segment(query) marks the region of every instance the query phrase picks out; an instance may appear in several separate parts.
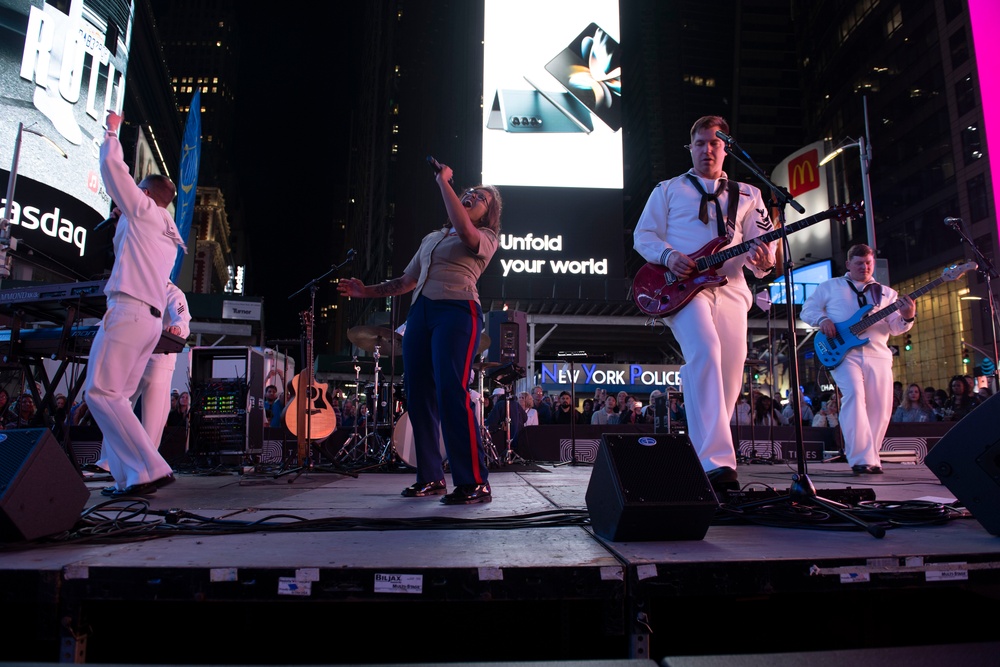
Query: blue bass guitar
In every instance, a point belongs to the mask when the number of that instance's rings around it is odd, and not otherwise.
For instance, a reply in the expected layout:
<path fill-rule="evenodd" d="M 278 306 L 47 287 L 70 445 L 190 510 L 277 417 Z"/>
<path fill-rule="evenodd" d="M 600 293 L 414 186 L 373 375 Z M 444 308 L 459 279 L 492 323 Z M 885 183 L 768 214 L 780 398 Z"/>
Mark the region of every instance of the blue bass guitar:
<path fill-rule="evenodd" d="M 896 301 L 885 308 L 873 314 L 867 314 L 875 307 L 870 304 L 861 308 L 849 319 L 836 324 L 836 333 L 831 339 L 817 331 L 814 340 L 814 350 L 821 363 L 828 369 L 837 368 L 851 349 L 868 343 L 868 339 L 859 337 L 865 330 L 897 311 L 900 303 Z M 915 299 L 943 283 L 955 280 L 966 272 L 977 268 L 976 262 L 967 262 L 960 265 L 954 265 L 945 269 L 941 277 L 908 295 L 911 299 Z"/>

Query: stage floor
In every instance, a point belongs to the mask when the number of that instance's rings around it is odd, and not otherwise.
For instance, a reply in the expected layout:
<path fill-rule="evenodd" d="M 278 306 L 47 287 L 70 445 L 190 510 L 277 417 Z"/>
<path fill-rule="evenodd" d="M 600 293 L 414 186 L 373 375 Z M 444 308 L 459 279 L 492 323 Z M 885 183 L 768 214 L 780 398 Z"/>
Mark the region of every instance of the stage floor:
<path fill-rule="evenodd" d="M 825 512 L 808 503 L 777 502 L 778 512 L 740 511 L 734 495 L 714 515 L 703 539 L 615 542 L 597 537 L 589 523 L 586 495 L 593 465 L 498 466 L 490 471 L 493 503 L 449 508 L 433 497 L 407 500 L 398 494 L 414 480 L 412 471 L 342 473 L 313 470 L 277 476 L 279 469 L 218 469 L 179 473 L 177 482 L 144 499 L 112 500 L 99 495 L 109 478 L 86 474 L 90 496 L 80 521 L 72 532 L 27 544 L 0 544 L 0 576 L 8 609 L 24 609 L 7 628 L 23 639 L 6 659 L 41 661 L 224 663 L 339 663 L 612 659 L 846 649 L 991 641 L 1000 638 L 990 615 L 977 611 L 1000 591 L 1000 541 L 970 516 L 947 506 L 955 499 L 924 465 L 887 462 L 884 475 L 855 477 L 845 463 L 813 463 L 806 472 L 820 495 L 830 499 L 875 496 L 860 515 L 886 528 L 881 539 L 849 523 L 824 521 Z M 797 472 L 794 465 L 742 465 L 738 472 L 747 498 L 787 490 Z"/>

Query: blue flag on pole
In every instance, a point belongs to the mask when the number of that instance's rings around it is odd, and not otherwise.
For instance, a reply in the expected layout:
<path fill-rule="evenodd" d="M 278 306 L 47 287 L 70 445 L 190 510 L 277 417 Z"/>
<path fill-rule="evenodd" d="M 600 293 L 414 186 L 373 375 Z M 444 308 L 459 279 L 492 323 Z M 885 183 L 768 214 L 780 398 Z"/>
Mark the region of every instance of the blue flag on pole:
<path fill-rule="evenodd" d="M 175 222 L 182 239 L 187 243 L 191 228 L 196 200 L 196 190 L 200 159 L 200 136 L 201 132 L 200 111 L 200 89 L 195 91 L 191 101 L 183 138 Z M 175 264 L 171 274 L 171 282 L 176 283 L 180 272 L 184 257 L 184 249 L 178 248 Z"/>

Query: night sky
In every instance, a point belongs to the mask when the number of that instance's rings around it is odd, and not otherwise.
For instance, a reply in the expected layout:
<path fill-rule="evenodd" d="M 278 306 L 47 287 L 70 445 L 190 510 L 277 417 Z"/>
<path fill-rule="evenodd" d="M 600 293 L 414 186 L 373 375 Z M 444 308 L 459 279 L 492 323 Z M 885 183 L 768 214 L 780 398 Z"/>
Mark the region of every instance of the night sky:
<path fill-rule="evenodd" d="M 264 298 L 266 339 L 297 338 L 301 332 L 299 313 L 309 307 L 309 290 L 289 299 L 292 294 L 342 261 L 346 250 L 333 242 L 333 219 L 343 217 L 347 171 L 351 92 L 358 70 L 358 49 L 350 44 L 357 41 L 362 29 L 351 15 L 362 11 L 325 3 L 315 4 L 307 20 L 281 19 L 251 3 L 240 3 L 241 71 L 236 127 L 235 157 L 242 195 L 242 208 L 251 251 L 247 294 Z M 330 300 L 333 294 L 317 293 L 317 304 Z"/>

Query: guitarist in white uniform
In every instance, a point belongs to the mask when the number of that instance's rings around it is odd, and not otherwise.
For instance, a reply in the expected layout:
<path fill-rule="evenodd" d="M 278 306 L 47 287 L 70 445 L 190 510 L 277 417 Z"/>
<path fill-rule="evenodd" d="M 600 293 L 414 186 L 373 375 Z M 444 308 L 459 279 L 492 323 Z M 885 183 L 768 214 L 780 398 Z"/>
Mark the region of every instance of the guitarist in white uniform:
<path fill-rule="evenodd" d="M 745 267 L 761 278 L 773 268 L 775 261 L 774 245 L 755 242 L 747 253 L 727 259 L 717 272 L 728 279 L 728 284 L 700 290 L 684 307 L 664 318 L 679 344 L 686 364 L 681 368 L 688 427 L 693 445 L 713 487 L 720 491 L 738 486 L 735 452 L 727 407 L 735 405 L 743 384 L 743 367 L 747 351 L 747 313 L 753 302 L 743 271 Z M 647 261 L 665 266 L 681 280 L 694 276 L 697 266 L 690 255 L 720 236 L 728 236 L 734 246 L 772 231 L 772 224 L 760 191 L 752 186 L 728 180 L 722 168 L 726 155 L 723 142 L 715 131 L 730 132 L 727 122 L 719 116 L 706 116 L 697 120 L 691 128 L 692 171 L 656 185 L 634 230 L 634 249 Z"/>
<path fill-rule="evenodd" d="M 874 306 L 871 312 L 877 312 L 898 300 L 897 310 L 864 331 L 868 342 L 851 348 L 831 373 L 842 394 L 840 420 L 844 438 L 846 457 L 855 475 L 882 473 L 879 450 L 892 415 L 892 354 L 887 344 L 888 336 L 903 334 L 912 327 L 915 314 L 913 299 L 873 280 L 875 260 L 872 248 L 859 243 L 848 250 L 845 276 L 831 279 L 819 285 L 804 303 L 800 316 L 805 323 L 819 328 L 822 334 L 832 339 L 837 335 L 837 324 L 849 319 L 861 308 L 870 304 Z"/>

